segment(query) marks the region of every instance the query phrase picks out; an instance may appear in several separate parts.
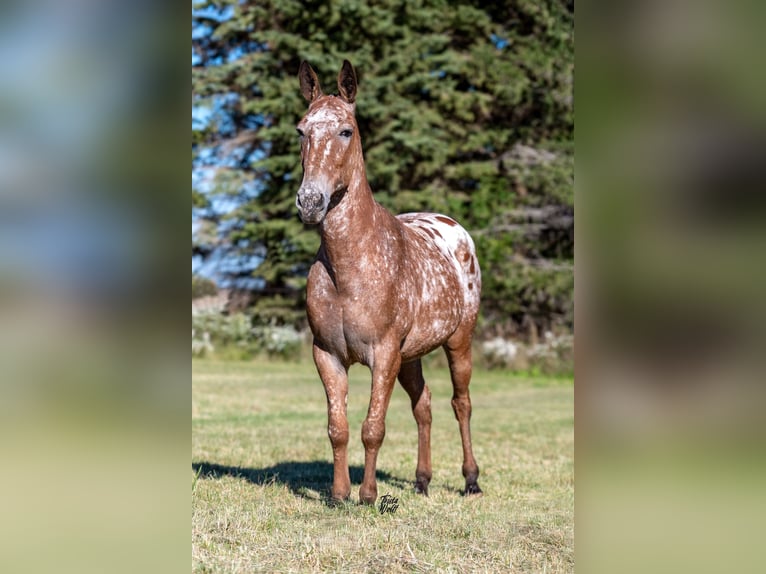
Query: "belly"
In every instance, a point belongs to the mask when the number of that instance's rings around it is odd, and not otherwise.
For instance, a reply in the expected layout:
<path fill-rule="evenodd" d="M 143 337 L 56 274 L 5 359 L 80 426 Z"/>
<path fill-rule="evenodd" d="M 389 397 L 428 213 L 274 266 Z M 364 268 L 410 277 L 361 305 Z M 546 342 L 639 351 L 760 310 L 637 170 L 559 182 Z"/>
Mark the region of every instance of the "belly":
<path fill-rule="evenodd" d="M 443 345 L 458 328 L 463 314 L 460 295 L 453 289 L 449 288 L 451 281 L 446 281 L 443 288 L 425 287 L 421 298 L 415 306 L 411 324 L 401 346 L 403 359 L 408 360 L 420 357 Z"/>

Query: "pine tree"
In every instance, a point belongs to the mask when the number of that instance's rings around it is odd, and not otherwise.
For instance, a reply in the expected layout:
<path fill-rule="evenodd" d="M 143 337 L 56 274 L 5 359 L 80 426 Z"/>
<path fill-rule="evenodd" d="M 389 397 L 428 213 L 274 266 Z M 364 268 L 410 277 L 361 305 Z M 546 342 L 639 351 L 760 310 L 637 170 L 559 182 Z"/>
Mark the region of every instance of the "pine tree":
<path fill-rule="evenodd" d="M 572 325 L 573 254 L 573 2 L 523 0 L 512 2 L 379 1 L 242 2 L 231 0 L 196 6 L 193 48 L 193 104 L 209 104 L 215 111 L 210 121 L 194 130 L 193 151 L 195 166 L 216 165 L 215 192 L 238 200 L 238 208 L 219 226 L 228 241 L 244 257 L 259 257 L 239 273 L 259 278 L 255 312 L 262 321 L 302 324 L 305 276 L 319 243 L 316 230 L 301 226 L 293 201 L 302 176 L 295 126 L 307 107 L 298 90 L 297 71 L 301 60 L 309 61 L 329 91 L 344 57 L 354 63 L 359 80 L 357 113 L 370 183 L 377 200 L 393 211 L 441 211 L 458 218 L 476 239 L 484 277 L 483 306 L 484 328 L 508 331 L 524 326 L 548 329 L 557 325 Z"/>

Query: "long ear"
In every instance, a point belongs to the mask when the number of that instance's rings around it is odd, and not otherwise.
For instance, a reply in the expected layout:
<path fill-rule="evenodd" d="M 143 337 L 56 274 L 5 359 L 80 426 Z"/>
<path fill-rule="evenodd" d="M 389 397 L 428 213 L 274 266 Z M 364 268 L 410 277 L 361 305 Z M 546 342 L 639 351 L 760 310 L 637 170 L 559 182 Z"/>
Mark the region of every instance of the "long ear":
<path fill-rule="evenodd" d="M 344 60 L 343 64 L 338 76 L 338 87 L 340 96 L 348 103 L 353 103 L 355 100 L 357 89 L 357 80 L 355 72 L 352 65 L 348 60 Z"/>
<path fill-rule="evenodd" d="M 309 64 L 305 60 L 300 64 L 299 74 L 300 86 L 301 92 L 305 99 L 311 102 L 323 94 L 322 92 L 318 78 L 316 74 Z"/>

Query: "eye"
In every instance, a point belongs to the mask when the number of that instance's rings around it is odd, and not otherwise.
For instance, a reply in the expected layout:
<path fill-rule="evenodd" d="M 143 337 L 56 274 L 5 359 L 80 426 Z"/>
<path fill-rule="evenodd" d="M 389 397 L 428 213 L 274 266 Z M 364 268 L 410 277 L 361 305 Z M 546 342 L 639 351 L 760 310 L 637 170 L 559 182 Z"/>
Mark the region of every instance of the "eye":
<path fill-rule="evenodd" d="M 353 132 L 353 131 L 349 129 L 345 129 L 339 133 L 340 136 L 345 138 L 349 138 L 352 136 Z"/>
<path fill-rule="evenodd" d="M 296 131 L 299 137 L 302 138 L 304 137 L 304 133 L 301 129 L 297 128 L 296 127 Z"/>

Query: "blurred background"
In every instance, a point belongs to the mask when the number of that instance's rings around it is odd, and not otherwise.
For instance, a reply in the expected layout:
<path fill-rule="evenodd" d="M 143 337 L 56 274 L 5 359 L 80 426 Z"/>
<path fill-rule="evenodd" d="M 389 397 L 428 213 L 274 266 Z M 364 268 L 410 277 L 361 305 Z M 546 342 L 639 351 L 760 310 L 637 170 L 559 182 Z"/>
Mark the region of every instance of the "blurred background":
<path fill-rule="evenodd" d="M 762 570 L 766 559 L 760 539 L 766 514 L 764 428 L 766 248 L 766 73 L 762 64 L 764 3 L 667 0 L 607 3 L 586 2 L 578 5 L 578 117 L 576 199 L 579 217 L 577 230 L 576 475 L 577 567 L 588 572 L 752 572 Z"/>
<path fill-rule="evenodd" d="M 303 175 L 295 126 L 308 108 L 298 89 L 297 71 L 302 60 L 307 60 L 317 72 L 326 93 L 337 92 L 336 78 L 344 57 L 354 64 L 359 79 L 357 114 L 370 184 L 377 200 L 393 212 L 432 211 L 449 214 L 467 228 L 476 242 L 483 278 L 481 318 L 476 335 L 476 362 L 484 366 L 547 374 L 572 374 L 574 314 L 574 3 L 565 1 L 461 2 L 377 2 L 357 1 L 267 2 L 194 2 L 192 23 L 192 265 L 193 355 L 223 358 L 248 358 L 262 353 L 291 360 L 310 360 L 305 304 L 306 274 L 320 244 L 317 228 L 302 226 L 293 201 Z M 439 353 L 431 361 L 445 361 Z"/>
<path fill-rule="evenodd" d="M 129 572 L 168 569 L 179 557 L 188 568 L 188 500 L 178 484 L 188 484 L 188 418 L 189 414 L 188 309 L 182 304 L 180 288 L 188 276 L 186 234 L 188 230 L 188 111 L 184 105 L 188 75 L 188 12 L 175 13 L 156 3 L 136 2 L 33 0 L 0 4 L 0 394 L 0 572 Z M 183 523 L 166 520 L 182 514 Z"/>

